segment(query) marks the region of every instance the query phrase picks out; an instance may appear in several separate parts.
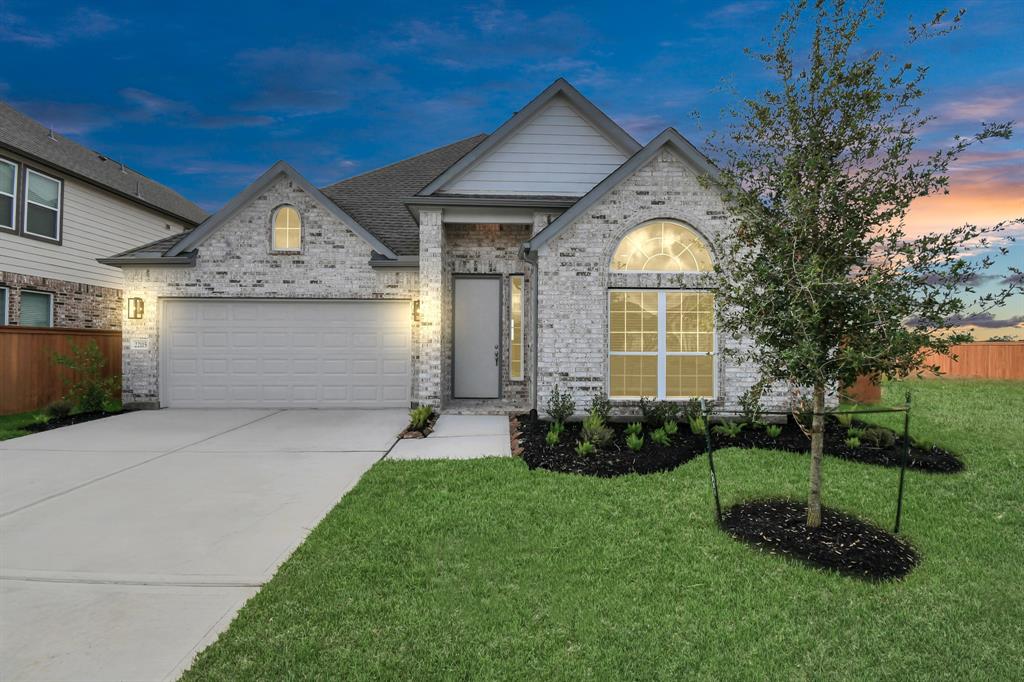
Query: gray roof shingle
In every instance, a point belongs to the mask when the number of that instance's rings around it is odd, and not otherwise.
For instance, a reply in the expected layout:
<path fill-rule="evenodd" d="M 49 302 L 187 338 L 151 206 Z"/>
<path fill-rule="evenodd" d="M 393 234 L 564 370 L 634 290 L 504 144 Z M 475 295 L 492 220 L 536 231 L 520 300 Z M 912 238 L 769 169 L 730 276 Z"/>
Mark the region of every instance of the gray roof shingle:
<path fill-rule="evenodd" d="M 488 135 L 479 134 L 387 166 L 336 183 L 320 190 L 330 199 L 397 254 L 412 256 L 419 254 L 419 227 L 402 200 L 413 196 L 440 174 L 483 141 Z"/>
<path fill-rule="evenodd" d="M 173 190 L 130 169 L 55 132 L 51 132 L 47 127 L 16 110 L 5 102 L 0 101 L 0 146 L 34 159 L 101 186 L 132 201 L 177 217 L 190 224 L 198 224 L 208 216 L 205 211 Z"/>
<path fill-rule="evenodd" d="M 111 259 L 151 257 L 161 257 L 182 239 L 190 233 L 189 229 L 180 233 L 164 237 L 160 239 L 122 252 L 109 257 Z"/>

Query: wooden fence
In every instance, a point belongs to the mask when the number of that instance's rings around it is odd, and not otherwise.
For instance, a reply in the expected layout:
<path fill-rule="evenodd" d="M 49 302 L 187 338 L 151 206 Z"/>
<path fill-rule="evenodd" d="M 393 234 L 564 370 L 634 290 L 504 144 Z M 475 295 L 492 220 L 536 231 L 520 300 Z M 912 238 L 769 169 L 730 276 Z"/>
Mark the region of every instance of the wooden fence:
<path fill-rule="evenodd" d="M 978 342 L 955 346 L 952 353 L 958 357 L 955 361 L 947 356 L 935 356 L 929 361 L 939 366 L 943 376 L 958 378 L 974 378 L 1024 380 L 1024 340 L 1013 342 Z"/>
<path fill-rule="evenodd" d="M 120 331 L 62 328 L 51 328 L 0 326 L 0 415 L 29 411 L 43 407 L 59 399 L 65 391 L 65 378 L 74 378 L 76 373 L 53 362 L 53 353 L 70 354 L 73 343 L 82 347 L 91 340 L 96 342 L 106 361 L 105 375 L 112 376 L 121 374 L 122 344 Z"/>

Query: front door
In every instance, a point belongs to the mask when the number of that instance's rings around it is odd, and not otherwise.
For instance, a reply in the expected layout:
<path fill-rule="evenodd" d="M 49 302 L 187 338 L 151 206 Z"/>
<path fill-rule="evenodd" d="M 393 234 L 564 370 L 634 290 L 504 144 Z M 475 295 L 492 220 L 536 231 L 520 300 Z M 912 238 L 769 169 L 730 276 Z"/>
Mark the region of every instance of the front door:
<path fill-rule="evenodd" d="M 453 398 L 498 398 L 500 394 L 500 339 L 501 277 L 456 277 L 454 281 L 453 360 Z"/>

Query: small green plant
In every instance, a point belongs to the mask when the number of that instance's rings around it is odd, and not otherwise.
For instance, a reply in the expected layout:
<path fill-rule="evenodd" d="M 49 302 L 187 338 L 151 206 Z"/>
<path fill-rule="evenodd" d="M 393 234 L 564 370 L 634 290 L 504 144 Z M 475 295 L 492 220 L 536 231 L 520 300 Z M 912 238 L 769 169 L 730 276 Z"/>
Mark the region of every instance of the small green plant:
<path fill-rule="evenodd" d="M 410 410 L 409 414 L 410 418 L 410 430 L 423 431 L 433 414 L 433 408 L 429 405 L 421 405 Z"/>
<path fill-rule="evenodd" d="M 557 384 L 548 399 L 546 411 L 550 419 L 554 422 L 565 422 L 569 420 L 575 412 L 575 402 L 571 395 L 567 392 L 561 392 Z"/>
<path fill-rule="evenodd" d="M 628 433 L 626 439 L 626 444 L 629 449 L 634 452 L 638 452 L 643 448 L 644 442 L 644 438 L 642 435 L 635 433 Z"/>
<path fill-rule="evenodd" d="M 65 399 L 70 401 L 82 412 L 94 412 L 101 411 L 105 402 L 111 398 L 121 385 L 120 376 L 104 376 L 106 361 L 95 340 L 91 340 L 83 346 L 71 342 L 71 351 L 69 355 L 54 352 L 53 361 L 56 365 L 69 368 L 78 378 L 64 378 L 67 391 Z"/>
<path fill-rule="evenodd" d="M 591 412 L 583 421 L 581 429 L 581 436 L 584 440 L 589 442 L 598 447 L 602 447 L 608 444 L 613 438 L 613 432 L 606 424 L 604 418 L 599 414 L 595 412 Z"/>
<path fill-rule="evenodd" d="M 649 434 L 651 442 L 663 446 L 668 446 L 670 443 L 670 438 L 663 427 L 655 430 Z"/>
<path fill-rule="evenodd" d="M 547 445 L 552 447 L 558 444 L 560 440 L 561 436 L 561 431 L 553 428 L 554 424 L 552 424 L 552 428 L 549 429 L 545 436 L 545 441 Z"/>
<path fill-rule="evenodd" d="M 847 437 L 860 438 L 864 435 L 865 429 L 857 427 L 851 427 L 847 429 Z"/>
<path fill-rule="evenodd" d="M 607 421 L 612 407 L 611 402 L 608 397 L 602 394 L 595 394 L 592 399 L 589 412 L 591 414 L 598 414 L 603 420 Z"/>
<path fill-rule="evenodd" d="M 46 414 L 51 418 L 58 419 L 68 417 L 75 405 L 70 401 L 65 399 L 60 399 L 50 404 L 46 409 Z"/>
<path fill-rule="evenodd" d="M 597 449 L 595 445 L 588 441 L 578 441 L 575 450 L 576 454 L 580 456 L 590 456 L 594 454 Z"/>
<path fill-rule="evenodd" d="M 627 435 L 641 435 L 643 428 L 641 422 L 633 422 L 628 424 L 625 430 Z"/>
<path fill-rule="evenodd" d="M 857 437 L 847 437 L 844 442 L 846 446 L 852 448 L 856 448 L 860 446 L 862 441 Z"/>
<path fill-rule="evenodd" d="M 834 415 L 838 423 L 845 428 L 851 427 L 853 423 L 853 415 L 849 413 L 839 413 Z"/>
<path fill-rule="evenodd" d="M 662 429 L 670 436 L 674 436 L 678 431 L 678 423 L 674 420 L 668 420 L 664 422 Z"/>
<path fill-rule="evenodd" d="M 46 424 L 50 420 L 50 416 L 45 413 L 38 413 L 33 416 L 33 423 L 39 425 Z"/>
<path fill-rule="evenodd" d="M 123 407 L 121 400 L 111 399 L 104 402 L 103 407 L 103 411 L 109 413 L 113 413 L 122 411 Z"/>
<path fill-rule="evenodd" d="M 682 410 L 681 414 L 686 417 L 687 421 L 692 418 L 703 416 L 702 402 L 696 398 L 692 398 L 687 401 Z"/>
<path fill-rule="evenodd" d="M 640 403 L 640 409 L 645 423 L 650 424 L 662 424 L 666 421 L 670 420 L 675 421 L 678 419 L 680 408 L 678 404 L 670 401 L 655 401 L 642 397 Z"/>
<path fill-rule="evenodd" d="M 777 424 L 766 424 L 764 427 L 766 434 L 773 439 L 777 439 L 781 434 L 783 429 L 781 425 Z"/>
<path fill-rule="evenodd" d="M 895 445 L 896 439 L 895 434 L 890 430 L 883 427 L 872 426 L 864 430 L 860 440 L 877 448 L 887 448 Z"/>
<path fill-rule="evenodd" d="M 736 421 L 731 422 L 723 422 L 722 424 L 716 425 L 713 429 L 714 432 L 731 438 L 737 438 L 743 430 L 744 423 Z"/>
<path fill-rule="evenodd" d="M 695 435 L 705 435 L 707 432 L 707 426 L 705 418 L 702 416 L 697 416 L 695 417 L 691 416 L 688 420 L 691 432 Z"/>

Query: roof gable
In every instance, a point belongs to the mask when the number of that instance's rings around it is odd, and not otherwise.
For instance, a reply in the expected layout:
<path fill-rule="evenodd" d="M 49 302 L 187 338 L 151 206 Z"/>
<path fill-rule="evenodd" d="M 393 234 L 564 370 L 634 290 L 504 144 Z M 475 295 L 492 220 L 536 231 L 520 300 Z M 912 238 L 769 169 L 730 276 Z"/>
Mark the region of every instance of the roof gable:
<path fill-rule="evenodd" d="M 582 195 L 641 146 L 625 131 L 563 79 L 558 79 L 475 148 L 438 176 L 418 194 L 424 196 L 435 194 L 488 195 Z"/>
<path fill-rule="evenodd" d="M 598 184 L 570 208 L 523 245 L 527 253 L 536 251 L 551 240 L 619 184 L 645 165 L 663 148 L 668 148 L 673 150 L 700 173 L 713 179 L 718 176 L 719 171 L 700 151 L 673 128 L 667 128 L 644 147 Z"/>
<path fill-rule="evenodd" d="M 254 182 L 230 201 L 219 211 L 190 232 L 165 253 L 165 257 L 174 257 L 197 247 L 216 230 L 248 204 L 280 176 L 286 176 L 330 213 L 337 218 L 357 235 L 364 239 L 378 253 L 390 259 L 397 259 L 397 254 L 384 244 L 335 203 L 331 201 L 318 189 L 311 184 L 286 162 L 278 161 Z"/>

